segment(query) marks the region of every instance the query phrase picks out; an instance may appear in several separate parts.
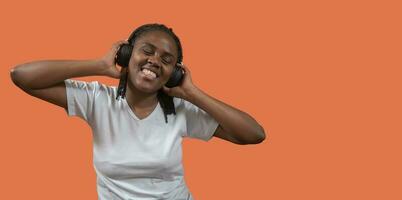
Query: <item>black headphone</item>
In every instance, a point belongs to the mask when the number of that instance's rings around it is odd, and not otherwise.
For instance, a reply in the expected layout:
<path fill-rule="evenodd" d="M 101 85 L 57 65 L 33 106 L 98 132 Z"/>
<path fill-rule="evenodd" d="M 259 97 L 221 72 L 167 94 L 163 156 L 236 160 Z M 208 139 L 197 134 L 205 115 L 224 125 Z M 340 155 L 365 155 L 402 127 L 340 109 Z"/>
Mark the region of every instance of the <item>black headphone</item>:
<path fill-rule="evenodd" d="M 133 48 L 134 47 L 130 44 L 123 43 L 120 47 L 117 53 L 116 52 L 116 56 L 115 60 L 117 64 L 123 68 L 127 68 L 130 60 Z M 171 76 L 165 86 L 170 88 L 178 86 L 181 82 L 183 78 L 183 70 L 180 66 L 176 64 L 174 70 L 171 75 Z"/>
<path fill-rule="evenodd" d="M 122 67 L 121 70 L 121 75 L 119 83 L 117 100 L 120 97 L 124 97 L 127 78 L 128 72 L 127 74 L 127 70 L 131 56 L 133 50 L 133 46 L 130 44 L 125 43 L 121 45 L 120 46 L 116 54 L 115 61 L 118 65 Z M 166 87 L 170 88 L 175 87 L 181 84 L 182 81 L 184 76 L 184 72 L 182 68 L 178 64 L 180 63 L 176 63 L 175 67 L 168 81 L 165 85 Z"/>

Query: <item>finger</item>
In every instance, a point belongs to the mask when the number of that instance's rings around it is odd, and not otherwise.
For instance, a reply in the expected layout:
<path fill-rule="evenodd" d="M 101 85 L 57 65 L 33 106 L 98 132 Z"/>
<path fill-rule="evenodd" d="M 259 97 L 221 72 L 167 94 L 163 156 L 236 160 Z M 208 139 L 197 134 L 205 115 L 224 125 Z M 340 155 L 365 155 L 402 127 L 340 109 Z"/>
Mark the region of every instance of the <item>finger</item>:
<path fill-rule="evenodd" d="M 124 41 L 121 40 L 116 42 L 112 45 L 114 46 L 118 46 L 121 45 Z"/>
<path fill-rule="evenodd" d="M 123 43 L 127 43 L 129 41 L 125 40 L 120 40 L 116 43 L 122 44 Z"/>
<path fill-rule="evenodd" d="M 112 46 L 113 49 L 117 49 L 123 44 L 128 42 L 124 40 L 121 40 L 116 42 L 112 45 Z"/>
<path fill-rule="evenodd" d="M 130 43 L 126 40 L 122 40 L 121 39 L 120 44 L 127 44 Z"/>
<path fill-rule="evenodd" d="M 113 44 L 111 48 L 112 50 L 116 51 L 120 48 L 120 44 L 116 43 L 114 44 Z"/>
<path fill-rule="evenodd" d="M 163 86 L 163 89 L 165 93 L 169 94 L 170 92 L 170 88 L 169 88 L 165 86 Z"/>
<path fill-rule="evenodd" d="M 114 78 L 120 78 L 121 74 L 121 72 L 117 70 L 112 72 L 114 73 L 113 74 Z"/>
<path fill-rule="evenodd" d="M 186 68 L 184 69 L 188 69 L 188 67 L 182 63 L 181 62 L 181 67 Z"/>
<path fill-rule="evenodd" d="M 188 67 L 184 65 L 180 66 L 183 68 L 184 73 L 190 73 L 190 71 Z"/>

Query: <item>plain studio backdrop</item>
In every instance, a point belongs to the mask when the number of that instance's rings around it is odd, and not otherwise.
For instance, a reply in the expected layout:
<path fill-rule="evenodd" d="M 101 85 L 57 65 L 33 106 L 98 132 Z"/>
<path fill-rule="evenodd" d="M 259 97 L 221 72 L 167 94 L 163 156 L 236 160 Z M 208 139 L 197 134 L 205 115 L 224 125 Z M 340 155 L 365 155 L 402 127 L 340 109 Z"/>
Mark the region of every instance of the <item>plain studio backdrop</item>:
<path fill-rule="evenodd" d="M 401 5 L 395 1 L 255 1 L 107 1 L 39 1 L 4 0 L 0 2 L 1 46 L 1 131 L 0 150 L 1 164 L 0 199 L 78 199 L 97 200 L 95 174 L 92 164 L 92 142 L 90 126 L 77 117 L 68 117 L 63 109 L 25 94 L 12 83 L 8 72 L 14 65 L 40 59 L 91 59 L 103 56 L 115 41 L 126 39 L 133 29 L 145 23 L 163 23 L 172 28 L 181 39 L 184 50 L 184 62 L 191 70 L 194 83 L 211 95 L 252 115 L 265 129 L 268 138 L 259 145 L 237 145 L 215 138 L 208 142 L 186 138 L 183 143 L 183 161 L 186 181 L 196 200 L 234 199 L 312 200 L 333 199 L 402 199 L 402 148 L 401 69 L 402 65 L 401 22 Z M 78 80 L 97 80 L 106 84 L 117 85 L 119 80 L 103 77 L 83 77 Z"/>

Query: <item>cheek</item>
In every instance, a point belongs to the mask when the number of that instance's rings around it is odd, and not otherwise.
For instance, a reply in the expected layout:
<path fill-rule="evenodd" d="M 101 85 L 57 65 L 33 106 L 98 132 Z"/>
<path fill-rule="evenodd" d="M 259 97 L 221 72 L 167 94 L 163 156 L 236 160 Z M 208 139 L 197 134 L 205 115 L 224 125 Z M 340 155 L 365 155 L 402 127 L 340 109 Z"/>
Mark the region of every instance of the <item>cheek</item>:
<path fill-rule="evenodd" d="M 141 61 L 144 60 L 143 56 L 142 56 L 139 54 L 133 53 L 130 59 L 129 66 L 136 68 Z"/>
<path fill-rule="evenodd" d="M 172 67 L 168 67 L 170 68 L 164 70 L 164 74 L 166 74 L 165 78 L 167 79 L 165 80 L 168 80 L 173 72 L 173 71 Z"/>

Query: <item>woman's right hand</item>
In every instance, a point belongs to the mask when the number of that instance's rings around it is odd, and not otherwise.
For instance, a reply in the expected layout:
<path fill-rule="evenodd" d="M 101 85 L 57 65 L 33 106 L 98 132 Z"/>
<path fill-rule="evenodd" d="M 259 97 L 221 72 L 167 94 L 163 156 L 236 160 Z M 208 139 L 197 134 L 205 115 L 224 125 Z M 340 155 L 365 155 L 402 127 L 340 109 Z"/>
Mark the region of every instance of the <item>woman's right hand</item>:
<path fill-rule="evenodd" d="M 120 41 L 119 41 L 113 44 L 110 50 L 101 58 L 99 60 L 102 66 L 102 69 L 101 74 L 105 75 L 106 76 L 118 79 L 120 78 L 120 69 L 116 66 L 115 59 L 116 54 L 121 44 L 128 43 L 128 42 L 124 40 Z"/>

